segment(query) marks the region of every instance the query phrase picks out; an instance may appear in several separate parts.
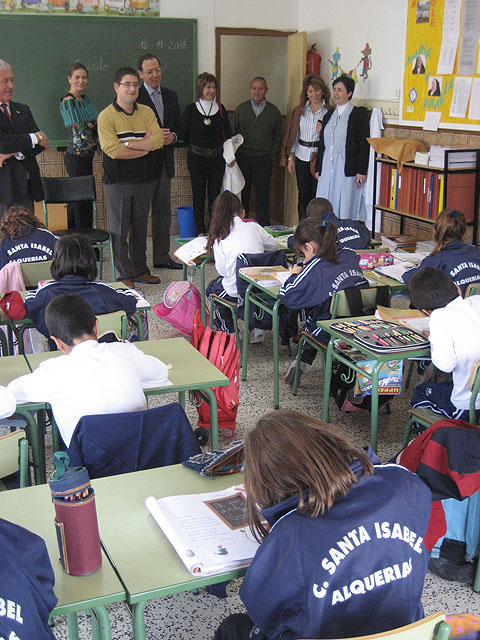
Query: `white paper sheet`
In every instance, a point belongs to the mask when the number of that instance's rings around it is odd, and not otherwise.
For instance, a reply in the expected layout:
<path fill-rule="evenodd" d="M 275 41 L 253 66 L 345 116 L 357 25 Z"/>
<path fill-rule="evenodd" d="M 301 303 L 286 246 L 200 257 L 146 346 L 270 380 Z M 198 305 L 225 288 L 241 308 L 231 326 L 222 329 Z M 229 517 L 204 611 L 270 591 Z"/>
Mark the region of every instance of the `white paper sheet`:
<path fill-rule="evenodd" d="M 467 109 L 472 83 L 472 77 L 456 77 L 455 81 L 449 116 L 464 119 L 466 116 Z"/>
<path fill-rule="evenodd" d="M 441 112 L 425 111 L 425 118 L 424 122 L 423 129 L 427 131 L 437 131 L 440 122 L 441 116 Z"/>
<path fill-rule="evenodd" d="M 452 74 L 457 50 L 460 29 L 459 29 L 461 6 L 461 0 L 445 0 L 442 40 L 442 44 L 437 69 L 437 75 Z"/>
<path fill-rule="evenodd" d="M 480 78 L 474 78 L 473 80 L 470 101 L 469 111 L 468 118 L 471 120 L 480 120 Z"/>
<path fill-rule="evenodd" d="M 463 0 L 463 5 L 461 21 L 461 33 L 457 75 L 474 75 L 475 71 L 475 59 L 477 47 L 479 31 L 479 25 L 480 3 L 476 0 Z"/>

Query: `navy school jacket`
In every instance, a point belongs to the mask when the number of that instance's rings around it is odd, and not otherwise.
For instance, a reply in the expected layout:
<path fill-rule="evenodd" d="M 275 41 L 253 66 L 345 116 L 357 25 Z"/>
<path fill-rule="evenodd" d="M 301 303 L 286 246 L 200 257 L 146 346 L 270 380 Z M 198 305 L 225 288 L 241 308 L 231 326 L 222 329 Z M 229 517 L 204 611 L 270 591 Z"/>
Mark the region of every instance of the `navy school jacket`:
<path fill-rule="evenodd" d="M 359 266 L 359 256 L 353 251 L 349 249 L 339 249 L 337 263 L 331 263 L 320 258 L 314 258 L 305 265 L 300 273 L 289 277 L 279 291 L 279 295 L 285 307 L 292 310 L 300 310 L 305 309 L 307 313 L 307 321 L 304 330 L 318 337 L 322 331 L 316 325 L 316 320 L 330 319 L 330 299 L 336 292 L 349 287 L 366 287 L 368 284 Z"/>
<path fill-rule="evenodd" d="M 0 564 L 0 637 L 42 640 L 56 640 L 54 635 L 48 624 L 48 618 L 57 601 L 54 591 L 54 575 L 44 540 L 32 532 L 6 520 L 0 518 L 0 545 L 2 556 Z"/>
<path fill-rule="evenodd" d="M 53 256 L 53 252 L 58 238 L 52 233 L 45 229 L 31 229 L 28 225 L 25 229 L 25 234 L 17 238 L 6 237 L 0 243 L 0 268 L 11 262 L 35 262 L 52 260 Z"/>
<path fill-rule="evenodd" d="M 374 475 L 364 477 L 360 469 L 353 467 L 359 479 L 346 496 L 338 497 L 330 510 L 315 518 L 297 513 L 298 494 L 262 512 L 273 528 L 257 551 L 241 587 L 240 595 L 253 622 L 271 639 L 291 640 L 301 638 L 341 638 L 378 633 L 415 622 L 423 617 L 421 597 L 429 557 L 423 543 L 430 516 L 431 498 L 430 490 L 416 475 L 397 465 L 374 466 Z"/>
<path fill-rule="evenodd" d="M 459 240 L 453 240 L 446 245 L 442 250 L 432 255 L 425 258 L 418 267 L 409 270 L 403 274 L 403 280 L 407 283 L 419 269 L 426 267 L 436 268 L 441 270 L 448 274 L 459 287 L 463 296 L 469 284 L 480 281 L 480 249 L 479 247 L 466 244 Z"/>
<path fill-rule="evenodd" d="M 328 211 L 323 216 L 323 220 L 334 224 L 337 228 L 337 243 L 339 248 L 360 249 L 366 249 L 370 241 L 370 233 L 365 225 L 358 221 L 350 219 L 339 219 L 332 211 Z M 293 248 L 294 244 L 293 235 L 288 238 L 287 242 L 288 248 Z"/>
<path fill-rule="evenodd" d="M 49 333 L 45 321 L 45 311 L 50 301 L 58 295 L 69 293 L 76 293 L 86 300 L 95 314 L 104 314 L 124 310 L 128 317 L 136 312 L 136 298 L 130 290 L 116 290 L 108 284 L 94 281 L 87 281 L 84 276 L 66 275 L 58 280 L 48 283 L 26 295 L 25 304 L 28 317 L 33 320 L 38 331 L 49 338 Z"/>

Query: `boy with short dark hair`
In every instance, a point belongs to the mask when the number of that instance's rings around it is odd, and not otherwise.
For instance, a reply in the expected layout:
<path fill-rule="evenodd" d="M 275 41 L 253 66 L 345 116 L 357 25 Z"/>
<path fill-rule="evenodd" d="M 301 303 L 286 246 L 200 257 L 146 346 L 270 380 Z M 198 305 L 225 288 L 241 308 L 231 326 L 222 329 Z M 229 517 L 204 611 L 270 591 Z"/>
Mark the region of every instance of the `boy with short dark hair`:
<path fill-rule="evenodd" d="M 414 390 L 411 401 L 412 407 L 429 409 L 448 418 L 462 419 L 469 421 L 469 405 L 471 393 L 467 387 L 473 366 L 480 358 L 480 296 L 473 296 L 463 299 L 458 288 L 448 274 L 440 270 L 426 267 L 416 273 L 408 283 L 409 292 L 412 305 L 430 316 L 430 338 L 432 362 L 440 370 L 452 374 L 453 382 L 436 383 L 429 382 L 418 385 Z M 476 403 L 476 408 L 480 410 L 480 397 Z"/>
<path fill-rule="evenodd" d="M 337 242 L 339 248 L 347 248 L 357 250 L 366 249 L 370 241 L 370 232 L 363 223 L 356 220 L 348 219 L 340 219 L 334 214 L 331 202 L 325 198 L 313 198 L 306 207 L 306 217 L 315 219 L 322 223 L 330 222 L 337 227 Z M 288 247 L 293 248 L 293 235 L 288 241 Z"/>
<path fill-rule="evenodd" d="M 46 310 L 46 322 L 51 338 L 65 355 L 45 361 L 34 372 L 12 381 L 8 386 L 18 401 L 40 401 L 50 403 L 62 438 L 67 448 L 78 421 L 83 415 L 102 414 L 143 410 L 147 408 L 143 388 L 169 385 L 167 366 L 157 358 L 146 355 L 130 343 L 97 343 L 97 320 L 87 301 L 75 294 L 64 294 L 52 299 Z"/>

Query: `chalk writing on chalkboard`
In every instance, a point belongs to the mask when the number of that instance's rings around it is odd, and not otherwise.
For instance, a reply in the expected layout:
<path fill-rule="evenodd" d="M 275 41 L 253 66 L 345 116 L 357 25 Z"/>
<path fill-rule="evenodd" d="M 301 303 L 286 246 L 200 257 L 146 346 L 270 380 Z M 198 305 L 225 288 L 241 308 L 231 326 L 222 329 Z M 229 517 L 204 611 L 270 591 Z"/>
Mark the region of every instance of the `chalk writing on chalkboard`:
<path fill-rule="evenodd" d="M 158 50 L 166 49 L 171 50 L 185 50 L 189 49 L 189 47 L 186 40 L 180 41 L 167 40 L 162 40 L 152 41 L 142 40 L 139 45 L 140 49 L 145 50 L 157 49 Z"/>
<path fill-rule="evenodd" d="M 246 507 L 246 499 L 242 493 L 238 493 L 234 495 L 214 500 L 209 500 L 204 502 L 230 529 L 234 530 L 243 528 L 248 525 L 248 521 Z"/>

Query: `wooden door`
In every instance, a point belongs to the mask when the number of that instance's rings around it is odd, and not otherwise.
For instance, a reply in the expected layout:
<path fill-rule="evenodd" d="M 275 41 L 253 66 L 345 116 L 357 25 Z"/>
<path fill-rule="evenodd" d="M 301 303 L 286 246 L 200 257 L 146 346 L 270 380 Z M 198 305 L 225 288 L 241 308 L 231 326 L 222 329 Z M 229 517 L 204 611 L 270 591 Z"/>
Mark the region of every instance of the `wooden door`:
<path fill-rule="evenodd" d="M 303 80 L 306 74 L 306 32 L 298 32 L 288 36 L 288 55 L 287 78 L 287 113 L 290 114 L 293 109 L 298 105 Z M 284 224 L 292 226 L 298 224 L 298 213 L 297 208 L 298 200 L 296 178 L 288 173 L 285 168 Z"/>

